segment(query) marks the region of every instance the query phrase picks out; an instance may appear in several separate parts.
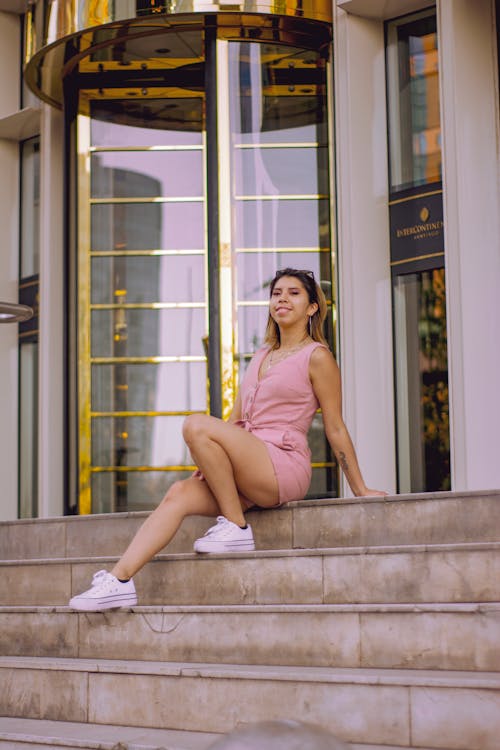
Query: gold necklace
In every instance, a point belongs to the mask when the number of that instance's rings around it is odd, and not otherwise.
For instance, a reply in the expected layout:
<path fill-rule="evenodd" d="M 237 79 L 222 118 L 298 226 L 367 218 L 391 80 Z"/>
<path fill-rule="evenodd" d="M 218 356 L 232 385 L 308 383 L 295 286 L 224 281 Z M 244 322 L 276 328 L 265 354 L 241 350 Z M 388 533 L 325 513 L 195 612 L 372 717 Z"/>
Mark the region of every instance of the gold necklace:
<path fill-rule="evenodd" d="M 266 369 L 266 373 L 273 365 L 273 363 L 276 364 L 284 360 L 296 352 L 303 348 L 306 344 L 309 337 L 308 335 L 307 337 L 294 347 L 289 350 L 285 350 L 279 358 L 275 360 L 273 356 L 277 350 L 273 348 L 270 353 Z"/>

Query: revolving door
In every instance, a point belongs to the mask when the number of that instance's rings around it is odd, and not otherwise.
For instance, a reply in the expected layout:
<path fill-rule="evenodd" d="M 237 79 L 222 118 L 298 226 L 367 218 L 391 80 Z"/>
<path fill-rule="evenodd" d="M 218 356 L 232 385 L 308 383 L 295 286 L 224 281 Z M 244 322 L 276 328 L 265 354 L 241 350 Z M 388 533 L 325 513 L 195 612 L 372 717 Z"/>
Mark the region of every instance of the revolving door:
<path fill-rule="evenodd" d="M 149 509 L 155 505 L 171 482 L 189 475 L 194 467 L 180 435 L 185 415 L 198 411 L 228 417 L 248 361 L 262 341 L 266 323 L 269 286 L 276 270 L 287 266 L 310 269 L 320 281 L 329 305 L 326 335 L 335 350 L 335 267 L 330 28 L 327 23 L 253 14 L 192 14 L 161 23 L 150 17 L 88 31 L 79 36 L 79 51 L 65 65 L 64 96 L 68 139 L 78 156 L 68 178 L 76 209 L 72 274 L 76 290 L 74 345 L 78 361 L 73 380 L 77 396 L 73 422 L 78 425 L 74 460 L 81 513 Z M 328 449 L 318 413 L 309 434 L 314 461 L 311 494 L 337 494 L 337 468 Z"/>

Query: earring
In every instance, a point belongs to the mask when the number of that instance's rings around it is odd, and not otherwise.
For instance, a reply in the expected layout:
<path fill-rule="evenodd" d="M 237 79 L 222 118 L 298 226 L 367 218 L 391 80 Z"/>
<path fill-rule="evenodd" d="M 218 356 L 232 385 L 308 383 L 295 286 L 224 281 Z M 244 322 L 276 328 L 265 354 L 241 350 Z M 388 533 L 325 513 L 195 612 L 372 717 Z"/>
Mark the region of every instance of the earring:
<path fill-rule="evenodd" d="M 309 332 L 309 336 L 312 337 L 312 316 L 309 316 L 308 326 Z"/>

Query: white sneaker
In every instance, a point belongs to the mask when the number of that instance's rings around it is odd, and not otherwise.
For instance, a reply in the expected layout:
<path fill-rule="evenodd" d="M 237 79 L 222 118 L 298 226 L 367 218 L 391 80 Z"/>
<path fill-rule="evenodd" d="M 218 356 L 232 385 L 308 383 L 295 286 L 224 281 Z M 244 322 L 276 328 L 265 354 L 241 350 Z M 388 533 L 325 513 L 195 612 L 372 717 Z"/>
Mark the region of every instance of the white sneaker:
<path fill-rule="evenodd" d="M 253 551 L 255 547 L 252 530 L 250 525 L 243 529 L 223 516 L 218 516 L 216 525 L 208 529 L 204 536 L 196 540 L 194 544 L 194 551 L 200 553 L 218 553 L 240 551 Z"/>
<path fill-rule="evenodd" d="M 69 602 L 69 606 L 75 610 L 89 612 L 97 612 L 109 609 L 121 607 L 129 607 L 137 604 L 137 597 L 134 583 L 132 579 L 124 583 L 120 582 L 115 576 L 105 570 L 101 570 L 94 574 L 92 581 L 91 588 L 79 595 L 73 597 Z"/>

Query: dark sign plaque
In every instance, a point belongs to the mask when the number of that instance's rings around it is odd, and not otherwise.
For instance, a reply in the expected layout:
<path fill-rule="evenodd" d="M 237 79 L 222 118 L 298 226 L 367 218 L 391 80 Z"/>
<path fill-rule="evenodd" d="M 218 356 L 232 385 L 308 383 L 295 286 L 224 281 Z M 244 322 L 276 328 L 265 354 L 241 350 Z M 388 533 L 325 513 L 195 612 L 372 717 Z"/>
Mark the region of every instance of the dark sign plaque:
<path fill-rule="evenodd" d="M 442 266 L 444 261 L 444 234 L 442 192 L 441 188 L 430 189 L 426 185 L 426 190 L 396 198 L 390 201 L 390 230 L 391 266 L 394 274 L 422 270 L 423 266 L 427 268 Z"/>

